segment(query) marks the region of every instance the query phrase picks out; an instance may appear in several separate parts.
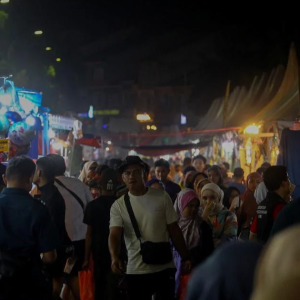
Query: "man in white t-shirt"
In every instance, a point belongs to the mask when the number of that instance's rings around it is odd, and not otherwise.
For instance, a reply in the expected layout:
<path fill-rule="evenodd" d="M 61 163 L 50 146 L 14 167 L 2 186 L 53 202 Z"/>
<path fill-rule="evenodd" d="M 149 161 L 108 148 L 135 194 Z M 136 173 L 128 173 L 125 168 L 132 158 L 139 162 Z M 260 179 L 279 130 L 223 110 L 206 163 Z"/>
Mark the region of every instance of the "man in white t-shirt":
<path fill-rule="evenodd" d="M 175 266 L 172 260 L 164 264 L 145 264 L 140 253 L 141 247 L 134 230 L 126 207 L 124 195 L 113 204 L 111 209 L 109 245 L 112 261 L 112 269 L 114 273 L 119 274 L 126 272 L 127 276 L 128 291 L 130 299 L 135 300 L 139 299 L 148 300 L 155 294 L 157 299 L 169 300 L 174 299 L 175 283 Z M 169 242 L 170 236 L 174 246 L 183 258 L 184 266 L 188 271 L 191 267 L 191 263 L 182 233 L 177 223 L 177 216 L 174 210 L 171 199 L 167 193 L 163 191 L 145 187 L 144 181 L 145 163 L 137 156 L 128 156 L 123 162 L 119 169 L 123 179 L 129 191 L 128 195 L 142 238 L 142 242 L 149 241 L 154 243 Z M 123 228 L 128 257 L 128 264 L 125 270 L 121 260 L 119 258 Z"/>

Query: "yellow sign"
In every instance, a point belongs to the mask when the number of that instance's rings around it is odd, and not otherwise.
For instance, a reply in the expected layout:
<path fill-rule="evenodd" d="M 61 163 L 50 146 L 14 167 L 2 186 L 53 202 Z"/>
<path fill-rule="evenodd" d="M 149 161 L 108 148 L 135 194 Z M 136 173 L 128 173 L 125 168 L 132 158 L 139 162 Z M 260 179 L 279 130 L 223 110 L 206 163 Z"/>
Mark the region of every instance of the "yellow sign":
<path fill-rule="evenodd" d="M 0 139 L 0 152 L 9 152 L 9 140 L 7 139 Z"/>
<path fill-rule="evenodd" d="M 118 110 L 94 110 L 94 115 L 119 115 L 120 111 Z"/>

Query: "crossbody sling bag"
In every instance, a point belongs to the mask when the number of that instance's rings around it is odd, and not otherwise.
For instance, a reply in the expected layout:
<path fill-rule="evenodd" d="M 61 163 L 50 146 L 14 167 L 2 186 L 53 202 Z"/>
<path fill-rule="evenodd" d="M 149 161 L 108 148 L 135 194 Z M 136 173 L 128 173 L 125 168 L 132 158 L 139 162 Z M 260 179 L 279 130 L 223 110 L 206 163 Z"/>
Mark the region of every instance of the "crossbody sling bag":
<path fill-rule="evenodd" d="M 142 237 L 131 205 L 130 200 L 128 193 L 126 193 L 124 197 L 125 203 L 131 222 L 137 238 L 140 242 L 140 255 L 142 256 L 142 260 L 145 264 L 154 265 L 159 265 L 168 263 L 172 261 L 173 257 L 170 244 L 169 242 L 161 242 L 157 243 L 149 241 L 142 241 Z"/>

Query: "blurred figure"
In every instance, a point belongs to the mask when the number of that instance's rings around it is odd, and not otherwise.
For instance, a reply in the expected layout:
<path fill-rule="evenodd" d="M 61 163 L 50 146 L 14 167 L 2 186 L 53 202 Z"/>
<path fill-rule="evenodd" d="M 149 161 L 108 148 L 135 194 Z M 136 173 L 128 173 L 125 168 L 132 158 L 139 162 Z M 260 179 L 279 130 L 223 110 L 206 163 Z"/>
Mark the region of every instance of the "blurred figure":
<path fill-rule="evenodd" d="M 192 185 L 194 190 L 197 192 L 197 187 L 199 182 L 204 179 L 208 179 L 208 175 L 204 173 L 199 172 L 195 174 L 192 180 Z"/>
<path fill-rule="evenodd" d="M 274 221 L 277 217 L 280 212 L 286 205 L 290 198 L 291 192 L 291 184 L 288 176 L 286 167 L 282 166 L 274 166 L 268 168 L 265 173 L 264 182 L 268 191 L 267 196 L 259 205 L 253 222 L 251 226 L 250 236 L 250 240 L 260 241 L 258 242 L 265 244 L 269 238 L 273 225 Z"/>
<path fill-rule="evenodd" d="M 200 155 L 198 155 L 194 157 L 192 161 L 193 165 L 195 168 L 197 172 L 204 172 L 205 168 L 205 167 L 207 160 L 204 156 Z"/>
<path fill-rule="evenodd" d="M 236 187 L 229 187 L 225 192 L 224 194 L 229 201 L 228 204 L 225 204 L 224 202 L 225 207 L 226 207 L 232 212 L 237 213 L 237 212 L 240 207 L 242 203 L 240 192 Z"/>
<path fill-rule="evenodd" d="M 262 181 L 261 175 L 255 172 L 249 174 L 246 181 L 246 191 L 243 197 L 243 203 L 238 213 L 239 233 L 241 233 L 240 237 L 244 240 L 248 240 L 249 238 L 251 221 L 255 214 L 257 209 L 257 204 L 254 195 L 256 188 Z"/>
<path fill-rule="evenodd" d="M 94 161 L 89 161 L 85 163 L 83 169 L 80 174 L 78 178 L 81 181 L 86 184 L 94 177 L 96 173 L 97 163 Z"/>
<path fill-rule="evenodd" d="M 3 175 L 5 175 L 6 170 L 6 166 L 4 166 L 4 165 L 0 163 L 0 194 L 2 191 L 6 186 L 6 185 L 3 179 Z"/>
<path fill-rule="evenodd" d="M 187 167 L 192 165 L 192 159 L 189 157 L 185 157 L 183 161 L 183 165 L 182 168 L 183 170 Z"/>
<path fill-rule="evenodd" d="M 181 165 L 177 164 L 176 166 L 175 164 L 175 169 L 174 182 L 177 184 L 179 184 L 181 179 L 183 175 Z"/>
<path fill-rule="evenodd" d="M 90 181 L 88 185 L 91 193 L 93 197 L 93 199 L 95 199 L 99 197 L 100 195 L 100 191 L 99 184 L 94 181 L 93 179 L 92 181 Z"/>
<path fill-rule="evenodd" d="M 260 204 L 267 196 L 268 191 L 266 187 L 264 182 L 261 182 L 257 187 L 254 193 L 254 198 L 255 196 L 256 202 L 259 206 Z"/>
<path fill-rule="evenodd" d="M 253 288 L 253 284 L 256 265 L 262 251 L 262 246 L 256 243 L 245 242 L 247 243 L 230 243 L 219 249 L 201 265 L 196 269 L 191 278 L 188 287 L 186 300 L 248 300 L 251 296 Z M 266 276 L 264 279 L 269 280 Z"/>
<path fill-rule="evenodd" d="M 161 159 L 155 162 L 155 170 L 156 178 L 164 184 L 165 190 L 169 195 L 173 203 L 175 202 L 177 195 L 181 190 L 179 185 L 169 180 L 168 179 L 168 175 L 170 171 L 170 167 L 169 162 L 163 159 Z"/>
<path fill-rule="evenodd" d="M 98 165 L 96 169 L 96 171 L 95 175 L 93 179 L 96 183 L 100 183 L 101 180 L 101 176 L 103 171 L 109 168 L 108 165 Z"/>
<path fill-rule="evenodd" d="M 227 162 L 223 162 L 219 167 L 220 167 L 224 183 L 224 185 L 227 185 L 232 182 L 232 178 L 231 180 L 233 174 L 230 171 L 230 166 Z"/>
<path fill-rule="evenodd" d="M 199 198 L 200 196 L 200 202 L 202 198 L 201 199 L 201 194 L 203 187 L 207 184 L 211 183 L 209 179 L 207 178 L 205 179 L 203 179 L 198 182 L 197 187 L 197 191 Z"/>
<path fill-rule="evenodd" d="M 156 189 L 165 190 L 163 183 L 157 179 L 153 179 L 149 181 L 148 181 L 145 186 L 148 187 L 154 188 Z"/>
<path fill-rule="evenodd" d="M 241 168 L 236 168 L 234 169 L 233 178 L 233 182 L 229 183 L 228 186 L 229 187 L 234 187 L 238 189 L 241 195 L 244 195 L 246 191 L 246 187 L 244 183 L 244 170 Z"/>
<path fill-rule="evenodd" d="M 149 175 L 150 179 L 148 180 L 154 179 L 152 178 L 156 178 L 155 172 L 155 168 L 153 167 L 151 168 L 150 169 Z"/>
<path fill-rule="evenodd" d="M 254 292 L 251 300 L 299 300 L 300 287 L 299 283 L 300 277 L 300 267 L 299 269 L 300 259 L 299 255 L 300 251 L 300 245 L 298 242 L 300 234 L 300 229 L 299 225 L 283 231 L 272 239 L 266 248 L 261 258 L 257 269 Z"/>
<path fill-rule="evenodd" d="M 271 164 L 267 162 L 265 162 L 260 166 L 265 169 L 266 169 L 272 166 L 271 165 Z"/>
<path fill-rule="evenodd" d="M 207 175 L 208 174 L 208 170 L 212 167 L 210 164 L 206 164 L 205 167 L 204 171 Z"/>

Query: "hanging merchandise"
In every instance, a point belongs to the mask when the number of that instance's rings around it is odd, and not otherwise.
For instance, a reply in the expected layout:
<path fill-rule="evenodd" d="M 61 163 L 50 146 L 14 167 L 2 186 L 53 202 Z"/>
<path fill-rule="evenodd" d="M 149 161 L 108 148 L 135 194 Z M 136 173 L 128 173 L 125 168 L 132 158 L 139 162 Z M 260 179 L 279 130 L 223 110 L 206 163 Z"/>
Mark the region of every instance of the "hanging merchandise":
<path fill-rule="evenodd" d="M 18 113 L 14 111 L 7 111 L 5 114 L 9 121 L 9 124 L 10 126 L 15 123 L 22 121 L 22 118 L 19 113 Z"/>
<path fill-rule="evenodd" d="M 8 136 L 9 140 L 18 146 L 21 146 L 29 144 L 33 140 L 35 136 L 35 132 L 31 126 L 30 126 L 25 122 L 17 122 L 12 125 L 9 130 Z"/>
<path fill-rule="evenodd" d="M 0 138 L 5 138 L 6 135 L 9 130 L 9 122 L 8 118 L 4 115 L 0 115 Z"/>

